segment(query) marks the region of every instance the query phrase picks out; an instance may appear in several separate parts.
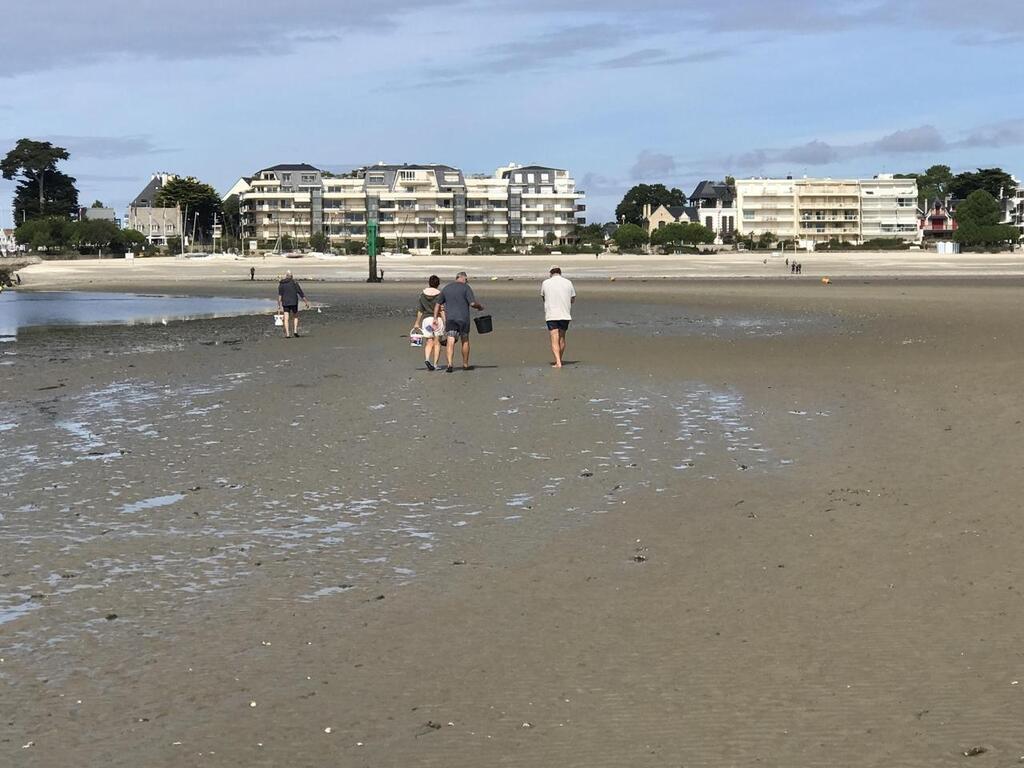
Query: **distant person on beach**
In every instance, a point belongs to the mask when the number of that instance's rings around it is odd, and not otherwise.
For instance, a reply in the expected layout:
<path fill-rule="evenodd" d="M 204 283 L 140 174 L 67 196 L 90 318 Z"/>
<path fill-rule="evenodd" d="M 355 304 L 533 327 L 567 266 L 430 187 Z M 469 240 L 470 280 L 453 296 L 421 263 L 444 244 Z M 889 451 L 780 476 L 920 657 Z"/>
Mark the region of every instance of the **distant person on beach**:
<path fill-rule="evenodd" d="M 20 276 L 20 273 L 15 273 L 15 278 L 17 286 L 22 284 L 22 280 Z"/>
<path fill-rule="evenodd" d="M 541 293 L 544 307 L 545 319 L 550 338 L 550 345 L 554 360 L 554 367 L 562 368 L 566 345 L 566 336 L 571 320 L 571 308 L 576 299 L 576 293 L 572 282 L 562 276 L 560 267 L 555 266 L 549 271 L 550 277 L 542 282 Z"/>
<path fill-rule="evenodd" d="M 250 280 L 254 282 L 255 271 L 255 267 L 250 267 Z"/>
<path fill-rule="evenodd" d="M 441 292 L 434 306 L 433 315 L 436 320 L 444 310 L 446 316 L 445 321 L 446 332 L 449 342 L 447 346 L 447 363 L 446 372 L 451 373 L 453 369 L 455 339 L 461 340 L 463 370 L 472 370 L 470 363 L 470 309 L 483 310 L 483 305 L 477 302 L 473 290 L 468 284 L 468 275 L 464 272 L 459 272 L 454 282 L 448 284 Z"/>
<path fill-rule="evenodd" d="M 418 328 L 422 331 L 424 339 L 424 355 L 426 368 L 431 371 L 435 370 L 439 361 L 441 341 L 444 330 L 444 321 L 442 317 L 434 318 L 434 306 L 437 302 L 441 292 L 439 288 L 440 282 L 438 275 L 431 275 L 428 280 L 428 286 L 420 293 L 418 299 L 416 320 L 411 332 Z"/>
<path fill-rule="evenodd" d="M 308 310 L 310 305 L 299 283 L 294 279 L 291 271 L 287 271 L 284 278 L 279 282 L 278 297 L 278 304 L 283 314 L 284 328 L 284 334 L 287 339 L 293 335 L 299 338 L 299 313 L 298 304 L 300 297 Z"/>

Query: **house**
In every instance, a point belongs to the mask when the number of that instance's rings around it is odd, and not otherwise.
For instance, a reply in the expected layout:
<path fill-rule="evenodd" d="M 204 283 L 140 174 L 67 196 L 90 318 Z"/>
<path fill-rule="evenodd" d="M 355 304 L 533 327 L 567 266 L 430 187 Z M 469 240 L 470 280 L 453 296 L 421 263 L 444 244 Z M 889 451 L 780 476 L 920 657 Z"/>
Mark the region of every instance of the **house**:
<path fill-rule="evenodd" d="M 736 197 L 735 190 L 725 183 L 706 180 L 699 183 L 689 198 L 690 206 L 696 209 L 697 221 L 715 233 L 717 243 L 721 244 L 722 236 L 735 232 L 737 225 Z"/>
<path fill-rule="evenodd" d="M 655 230 L 673 223 L 690 223 L 698 221 L 696 208 L 689 206 L 670 206 L 660 205 L 652 210 L 651 204 L 644 204 L 643 209 L 643 215 L 648 235 L 652 234 Z"/>
<path fill-rule="evenodd" d="M 15 237 L 15 229 L 5 228 L 0 230 L 0 254 L 5 254 L 14 253 L 17 249 L 17 245 Z"/>
<path fill-rule="evenodd" d="M 170 181 L 178 178 L 177 175 L 161 172 L 154 174 L 142 191 L 131 201 L 125 221 L 125 227 L 142 233 L 150 244 L 166 246 L 169 238 L 181 236 L 183 230 L 182 213 L 179 207 L 157 207 L 157 197 L 161 188 Z"/>
<path fill-rule="evenodd" d="M 935 199 L 929 202 L 926 211 L 920 212 L 919 220 L 921 232 L 924 239 L 952 239 L 957 229 L 957 222 L 955 216 L 956 206 L 959 201 L 951 197 L 945 200 Z"/>
<path fill-rule="evenodd" d="M 120 223 L 117 218 L 115 209 L 111 208 L 96 206 L 97 207 L 79 208 L 79 221 L 90 220 L 104 220 L 113 223 L 118 227 Z"/>

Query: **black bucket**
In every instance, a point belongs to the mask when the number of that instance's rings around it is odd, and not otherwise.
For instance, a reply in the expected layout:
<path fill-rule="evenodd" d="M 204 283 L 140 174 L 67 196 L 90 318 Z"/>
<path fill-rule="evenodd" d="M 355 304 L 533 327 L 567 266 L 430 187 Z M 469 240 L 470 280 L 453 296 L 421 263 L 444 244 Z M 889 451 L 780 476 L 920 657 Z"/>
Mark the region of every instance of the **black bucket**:
<path fill-rule="evenodd" d="M 474 318 L 477 331 L 480 334 L 486 334 L 493 331 L 492 318 L 490 315 L 481 315 Z"/>

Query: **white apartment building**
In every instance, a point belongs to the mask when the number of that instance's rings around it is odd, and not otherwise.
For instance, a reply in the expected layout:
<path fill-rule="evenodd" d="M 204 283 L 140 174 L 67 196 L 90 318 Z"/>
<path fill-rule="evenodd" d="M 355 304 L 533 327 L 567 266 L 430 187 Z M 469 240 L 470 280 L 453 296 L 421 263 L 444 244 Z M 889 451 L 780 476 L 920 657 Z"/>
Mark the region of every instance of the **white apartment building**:
<path fill-rule="evenodd" d="M 1008 194 L 1004 201 L 1004 217 L 1003 222 L 1013 226 L 1018 230 L 1018 240 L 1024 239 L 1024 186 L 1015 180 L 1013 188 L 1008 191 Z"/>
<path fill-rule="evenodd" d="M 445 232 L 450 239 L 470 241 L 476 237 L 518 241 L 525 244 L 570 241 L 585 209 L 579 201 L 583 196 L 567 171 L 547 167 L 510 165 L 499 169 L 491 176 L 466 176 L 460 169 L 443 165 L 378 165 L 366 167 L 341 177 L 326 174 L 308 164 L 283 164 L 260 170 L 248 182 L 248 189 L 239 189 L 243 236 L 250 242 L 272 244 L 287 236 L 295 247 L 304 246 L 314 232 L 324 232 L 335 247 L 349 241 L 365 242 L 367 222 L 377 221 L 379 236 L 387 246 L 426 251 Z"/>
<path fill-rule="evenodd" d="M 859 180 L 807 179 L 756 179 L 736 180 L 736 206 L 739 213 L 738 228 L 741 233 L 758 235 L 768 231 L 780 238 L 793 239 L 808 247 L 834 239 L 861 244 L 867 240 L 879 238 L 897 238 L 917 242 L 920 238 L 917 216 L 917 185 L 914 179 L 896 179 L 891 175 L 881 175 L 871 179 Z"/>

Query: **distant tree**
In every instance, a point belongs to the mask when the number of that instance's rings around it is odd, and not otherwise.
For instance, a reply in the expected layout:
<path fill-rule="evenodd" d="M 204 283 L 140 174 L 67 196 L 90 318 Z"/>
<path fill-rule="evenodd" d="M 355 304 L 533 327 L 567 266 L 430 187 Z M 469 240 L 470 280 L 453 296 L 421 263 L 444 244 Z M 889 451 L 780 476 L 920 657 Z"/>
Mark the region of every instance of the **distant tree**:
<path fill-rule="evenodd" d="M 673 223 L 657 229 L 651 234 L 650 242 L 655 245 L 671 246 L 688 245 L 695 245 L 714 242 L 715 236 L 712 230 L 696 222 L 687 222 L 685 223 Z"/>
<path fill-rule="evenodd" d="M 285 233 L 280 239 L 280 244 L 282 251 L 291 251 L 293 248 L 293 241 L 291 236 Z M 381 239 L 381 247 L 383 250 L 383 239 Z"/>
<path fill-rule="evenodd" d="M 126 251 L 139 252 L 145 249 L 147 244 L 146 236 L 142 232 L 132 229 L 120 229 L 117 240 L 113 243 L 113 250 L 124 253 Z"/>
<path fill-rule="evenodd" d="M 993 247 L 1015 241 L 1018 233 L 1014 226 L 1001 224 L 1002 209 L 995 197 L 985 190 L 981 189 L 973 192 L 958 206 L 956 212 L 957 230 L 954 236 L 955 240 L 965 247 Z"/>
<path fill-rule="evenodd" d="M 84 254 L 114 250 L 115 243 L 119 244 L 124 242 L 120 238 L 120 231 L 114 223 L 108 220 L 90 219 L 84 219 L 73 223 L 70 236 L 70 244 Z"/>
<path fill-rule="evenodd" d="M 310 238 L 310 249 L 317 252 L 327 252 L 330 247 L 329 239 L 323 232 L 314 232 Z"/>
<path fill-rule="evenodd" d="M 5 179 L 20 179 L 15 192 L 14 210 L 16 222 L 48 215 L 61 216 L 71 216 L 78 208 L 78 198 L 75 179 L 57 170 L 57 163 L 70 157 L 67 150 L 47 142 L 40 142 L 22 137 L 0 162 L 0 171 Z"/>
<path fill-rule="evenodd" d="M 240 238 L 241 233 L 240 224 L 240 205 L 238 196 L 233 194 L 222 200 L 221 211 L 225 232 L 235 238 Z"/>
<path fill-rule="evenodd" d="M 988 169 L 980 169 L 976 172 L 965 172 L 957 175 L 950 181 L 948 191 L 954 198 L 965 199 L 977 190 L 984 190 L 997 200 L 1006 197 L 1015 186 L 1011 175 L 1000 168 L 990 168 Z"/>
<path fill-rule="evenodd" d="M 933 165 L 923 173 L 913 173 L 895 174 L 895 178 L 906 179 L 916 179 L 918 187 L 918 202 L 922 208 L 927 206 L 928 202 L 935 199 L 944 200 L 949 192 L 949 186 L 954 178 L 949 165 Z"/>
<path fill-rule="evenodd" d="M 98 208 L 104 208 L 106 207 L 103 202 L 97 199 L 92 203 L 91 208 L 95 209 Z"/>
<path fill-rule="evenodd" d="M 179 206 L 184 214 L 187 206 L 187 216 L 185 222 L 186 234 L 190 234 L 194 223 L 196 224 L 196 233 L 202 240 L 210 237 L 215 218 L 222 213 L 222 200 L 212 187 L 192 177 L 171 179 L 160 188 L 156 196 L 156 207 L 172 207 Z"/>
<path fill-rule="evenodd" d="M 591 225 L 577 226 L 575 233 L 575 237 L 578 244 L 592 244 L 603 245 L 605 240 L 605 234 L 603 226 L 599 224 L 589 224 Z"/>
<path fill-rule="evenodd" d="M 731 188 L 734 188 L 736 183 L 735 177 L 727 174 L 724 178 L 725 185 Z"/>
<path fill-rule="evenodd" d="M 15 238 L 18 243 L 33 251 L 59 251 L 67 247 L 72 234 L 73 224 L 68 218 L 56 216 L 32 218 L 18 225 L 15 230 Z"/>
<path fill-rule="evenodd" d="M 168 238 L 167 239 L 167 251 L 171 254 L 177 254 L 181 252 L 182 248 L 181 236 L 173 236 Z"/>
<path fill-rule="evenodd" d="M 549 246 L 554 244 L 557 240 L 556 234 L 552 231 L 547 231 L 544 236 L 544 243 Z"/>
<path fill-rule="evenodd" d="M 641 247 L 648 242 L 648 237 L 647 233 L 641 226 L 631 223 L 627 223 L 618 227 L 613 235 L 613 239 L 620 250 L 634 250 Z"/>
<path fill-rule="evenodd" d="M 640 226 L 644 223 L 643 216 L 643 206 L 650 204 L 652 211 L 661 205 L 672 206 L 682 206 L 686 204 L 686 195 L 678 188 L 667 189 L 664 184 L 639 184 L 631 188 L 625 195 L 615 210 L 616 217 L 619 222 L 629 223 Z"/>
<path fill-rule="evenodd" d="M 768 231 L 764 231 L 758 238 L 757 243 L 758 248 L 765 249 L 771 247 L 771 245 L 777 241 L 776 235 Z"/>

